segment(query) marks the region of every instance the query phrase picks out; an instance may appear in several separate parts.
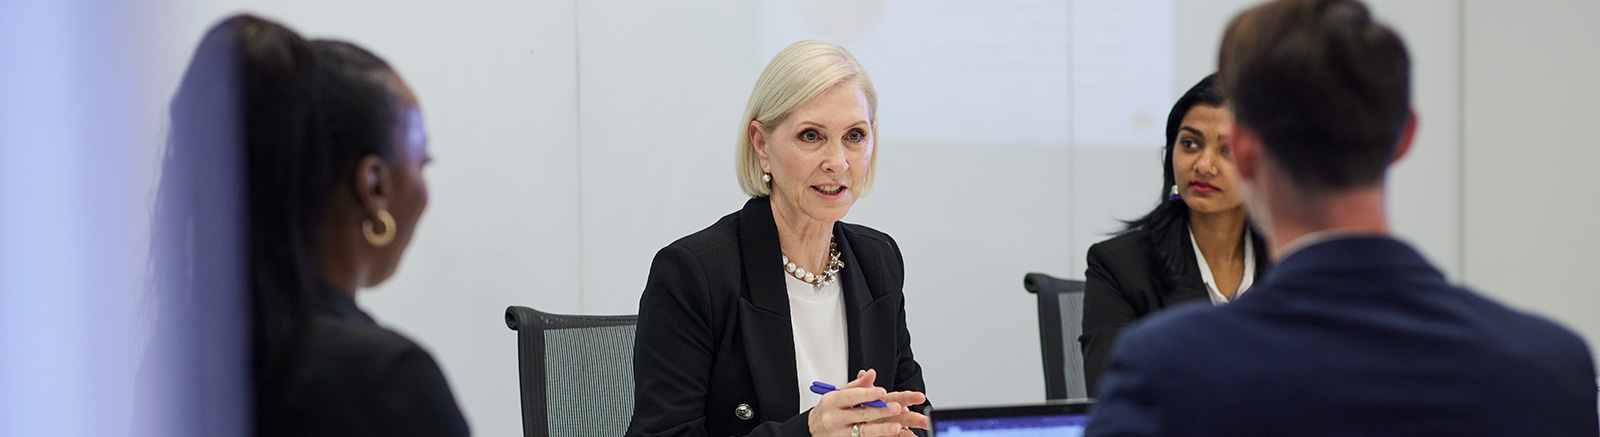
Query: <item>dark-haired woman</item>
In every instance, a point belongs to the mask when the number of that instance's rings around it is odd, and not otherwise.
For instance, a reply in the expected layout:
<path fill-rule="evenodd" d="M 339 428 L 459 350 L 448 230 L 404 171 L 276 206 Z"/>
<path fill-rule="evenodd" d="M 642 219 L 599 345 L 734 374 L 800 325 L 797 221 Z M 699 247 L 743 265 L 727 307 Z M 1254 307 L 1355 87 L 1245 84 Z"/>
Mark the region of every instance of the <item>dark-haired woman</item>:
<path fill-rule="evenodd" d="M 1086 387 L 1091 396 L 1097 391 L 1099 378 L 1111 354 L 1111 348 L 1122 329 L 1139 318 L 1182 302 L 1199 301 L 1220 305 L 1240 297 L 1267 270 L 1269 260 L 1263 239 L 1255 236 L 1236 187 L 1237 173 L 1231 159 L 1228 137 L 1233 119 L 1210 75 L 1186 92 L 1172 108 L 1167 121 L 1162 200 L 1151 213 L 1129 223 L 1117 237 L 1093 245 L 1088 252 L 1081 345 L 1085 362 Z"/>
<path fill-rule="evenodd" d="M 244 173 L 236 193 L 245 223 L 215 224 L 196 222 L 193 226 L 234 226 L 245 238 L 251 308 L 256 431 L 263 436 L 314 436 L 467 435 L 466 424 L 439 367 L 426 351 L 410 340 L 378 325 L 356 305 L 356 290 L 381 283 L 393 274 L 429 199 L 421 171 L 428 161 L 427 140 L 417 100 L 401 77 L 383 60 L 358 46 L 336 41 L 308 41 L 277 23 L 250 16 L 234 16 L 213 27 L 201 42 L 172 106 L 174 139 L 169 143 L 164 178 L 182 178 L 196 167 L 220 165 L 195 156 L 233 156 Z M 227 181 L 163 181 L 164 200 L 184 198 L 183 190 L 204 190 Z M 237 135 L 205 135 L 208 126 L 237 126 Z M 183 203 L 163 201 L 163 208 Z M 171 217 L 185 211 L 163 211 Z M 218 114 L 232 114 L 233 123 Z"/>

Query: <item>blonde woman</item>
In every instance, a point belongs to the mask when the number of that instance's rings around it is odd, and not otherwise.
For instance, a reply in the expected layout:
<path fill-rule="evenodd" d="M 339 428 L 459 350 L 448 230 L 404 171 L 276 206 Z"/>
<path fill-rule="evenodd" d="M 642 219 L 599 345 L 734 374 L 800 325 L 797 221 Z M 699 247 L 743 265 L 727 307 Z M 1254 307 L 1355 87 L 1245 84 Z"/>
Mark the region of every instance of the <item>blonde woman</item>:
<path fill-rule="evenodd" d="M 864 69 L 845 49 L 824 42 L 802 41 L 779 52 L 759 77 L 739 126 L 735 166 L 741 188 L 750 198 L 741 209 L 657 252 L 640 304 L 635 353 L 636 405 L 628 436 L 910 436 L 910 428 L 928 428 L 921 366 L 914 360 L 905 321 L 902 257 L 894 240 L 882 232 L 841 221 L 854 203 L 871 189 L 875 164 L 876 93 Z M 813 393 L 814 381 L 838 387 L 837 392 Z M 881 400 L 883 407 L 859 405 Z"/>

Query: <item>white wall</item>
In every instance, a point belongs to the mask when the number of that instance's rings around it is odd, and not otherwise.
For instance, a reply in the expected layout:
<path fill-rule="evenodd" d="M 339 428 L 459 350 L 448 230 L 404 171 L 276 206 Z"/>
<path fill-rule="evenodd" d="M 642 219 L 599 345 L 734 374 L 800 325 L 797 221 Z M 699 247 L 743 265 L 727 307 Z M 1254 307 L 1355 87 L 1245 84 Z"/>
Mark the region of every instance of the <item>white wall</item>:
<path fill-rule="evenodd" d="M 582 251 L 583 311 L 592 314 L 634 314 L 653 254 L 673 241 L 712 224 L 718 218 L 741 207 L 745 198 L 732 178 L 733 142 L 748 95 L 762 66 L 750 61 L 758 55 L 755 2 L 737 0 L 660 2 L 640 0 L 582 0 L 577 8 L 580 136 L 582 184 Z"/>
<path fill-rule="evenodd" d="M 1600 69 L 1600 30 L 1591 21 L 1600 15 L 1600 2 L 1575 0 L 1553 0 L 1536 3 L 1467 2 L 1465 8 L 1464 132 L 1465 146 L 1462 187 L 1465 194 L 1465 282 L 1510 305 L 1555 318 L 1586 337 L 1592 351 L 1600 350 L 1600 283 L 1592 274 L 1600 258 L 1600 229 L 1594 225 L 1600 212 L 1600 196 L 1595 196 L 1595 164 L 1600 162 L 1595 129 L 1600 113 L 1600 81 L 1594 72 Z"/>
<path fill-rule="evenodd" d="M 150 55 L 169 94 L 201 30 L 228 12 L 246 9 L 275 17 L 311 36 L 347 38 L 386 56 L 422 98 L 437 163 L 427 171 L 433 200 L 398 276 L 360 300 L 378 319 L 427 345 L 441 362 L 476 433 L 514 436 L 520 429 L 513 333 L 500 320 L 505 305 L 525 305 L 558 313 L 633 313 L 653 252 L 677 238 L 700 229 L 743 204 L 730 169 L 737 119 L 756 77 L 772 53 L 763 48 L 761 18 L 773 2 L 603 0 L 483 1 L 460 4 L 422 1 L 173 0 L 156 27 L 168 43 Z M 1422 122 L 1417 146 L 1391 179 L 1394 225 L 1446 271 L 1522 307 L 1558 317 L 1598 338 L 1595 285 L 1580 273 L 1599 256 L 1600 234 L 1585 225 L 1600 206 L 1583 188 L 1581 163 L 1600 161 L 1582 129 L 1595 120 L 1600 87 L 1590 77 L 1600 36 L 1582 22 L 1597 15 L 1593 2 L 1567 2 L 1551 9 L 1445 0 L 1374 2 L 1380 17 L 1398 27 L 1413 51 L 1416 102 Z M 1160 187 L 1159 131 L 1142 147 L 1103 147 L 1073 142 L 1002 145 L 921 139 L 886 124 L 881 132 L 879 183 L 847 218 L 895 235 L 906 255 L 909 322 L 932 397 L 943 405 L 1034 401 L 1043 397 L 1034 302 L 1020 287 L 1020 277 L 1031 270 L 1081 278 L 1086 247 L 1151 206 Z M 1215 49 L 1226 20 L 1252 2 L 1236 0 L 1173 1 L 1171 79 L 1149 85 L 1175 97 L 1215 67 Z M 884 100 L 880 117 L 891 119 L 900 103 Z M 1027 107 L 979 108 L 970 111 L 1027 111 Z M 154 124 L 165 108 L 149 108 Z M 879 59 L 862 57 L 869 71 Z"/>

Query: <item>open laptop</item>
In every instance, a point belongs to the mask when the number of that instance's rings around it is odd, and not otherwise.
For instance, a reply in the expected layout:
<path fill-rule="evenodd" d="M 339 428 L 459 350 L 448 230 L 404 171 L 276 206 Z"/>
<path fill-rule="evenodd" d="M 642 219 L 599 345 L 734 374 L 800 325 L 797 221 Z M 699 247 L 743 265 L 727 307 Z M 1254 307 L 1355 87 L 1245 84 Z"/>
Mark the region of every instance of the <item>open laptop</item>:
<path fill-rule="evenodd" d="M 1040 404 L 991 407 L 936 409 L 929 412 L 934 437 L 1044 437 L 1081 437 L 1089 420 L 1088 411 L 1090 402 L 1086 400 L 1070 400 Z"/>

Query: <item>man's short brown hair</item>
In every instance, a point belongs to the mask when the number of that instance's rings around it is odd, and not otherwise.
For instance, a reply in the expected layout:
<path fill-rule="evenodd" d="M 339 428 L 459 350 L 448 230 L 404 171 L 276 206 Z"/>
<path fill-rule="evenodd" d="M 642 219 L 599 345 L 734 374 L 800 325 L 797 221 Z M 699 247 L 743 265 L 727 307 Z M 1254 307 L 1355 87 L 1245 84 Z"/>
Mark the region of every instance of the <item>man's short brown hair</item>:
<path fill-rule="evenodd" d="M 1225 31 L 1219 58 L 1219 85 L 1228 96 L 1237 121 L 1260 136 L 1268 157 L 1283 167 L 1298 187 L 1316 192 L 1370 186 L 1380 182 L 1410 112 L 1410 67 L 1406 46 L 1392 29 L 1375 21 L 1365 5 L 1355 0 L 1277 0 L 1254 7 L 1235 18 Z"/>

